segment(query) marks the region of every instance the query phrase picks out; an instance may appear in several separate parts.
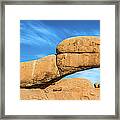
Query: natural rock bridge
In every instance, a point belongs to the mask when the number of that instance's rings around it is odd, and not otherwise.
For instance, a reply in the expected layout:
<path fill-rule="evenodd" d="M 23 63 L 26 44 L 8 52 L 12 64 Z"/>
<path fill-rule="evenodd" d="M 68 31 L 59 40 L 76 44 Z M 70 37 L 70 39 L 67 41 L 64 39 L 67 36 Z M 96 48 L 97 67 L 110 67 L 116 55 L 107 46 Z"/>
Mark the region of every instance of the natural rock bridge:
<path fill-rule="evenodd" d="M 56 50 L 57 54 L 55 55 L 50 55 L 43 58 L 27 62 L 22 62 L 20 65 L 20 86 L 23 87 L 27 88 L 28 87 L 32 87 L 37 85 L 41 85 L 43 86 L 58 80 L 59 79 L 66 75 L 71 74 L 78 71 L 92 68 L 99 67 L 100 67 L 100 42 L 99 38 L 92 36 L 82 36 L 80 37 L 74 37 L 64 40 L 57 46 Z"/>

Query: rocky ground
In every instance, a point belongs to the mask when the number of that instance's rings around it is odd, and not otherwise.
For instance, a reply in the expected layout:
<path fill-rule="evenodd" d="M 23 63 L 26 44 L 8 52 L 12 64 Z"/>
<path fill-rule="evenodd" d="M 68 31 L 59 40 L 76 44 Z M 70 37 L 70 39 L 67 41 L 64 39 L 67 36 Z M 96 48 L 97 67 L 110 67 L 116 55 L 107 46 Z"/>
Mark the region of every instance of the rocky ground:
<path fill-rule="evenodd" d="M 32 100 L 30 99 L 39 100 L 99 100 L 100 98 L 100 89 L 98 88 L 94 88 L 94 87 L 89 80 L 77 78 L 73 78 L 69 79 L 64 79 L 52 84 L 52 85 L 49 86 L 43 89 L 38 88 L 26 89 L 20 89 L 20 96 L 21 100 Z"/>

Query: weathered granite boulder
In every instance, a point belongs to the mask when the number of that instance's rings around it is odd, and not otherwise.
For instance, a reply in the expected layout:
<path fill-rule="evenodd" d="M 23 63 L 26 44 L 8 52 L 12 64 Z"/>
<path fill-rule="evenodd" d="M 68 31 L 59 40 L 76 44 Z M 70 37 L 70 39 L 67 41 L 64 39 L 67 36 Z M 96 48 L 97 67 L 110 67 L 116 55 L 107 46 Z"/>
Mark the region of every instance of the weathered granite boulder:
<path fill-rule="evenodd" d="M 20 72 L 21 79 L 20 77 L 21 81 L 21 87 L 27 87 L 37 84 L 41 84 L 47 82 L 60 76 L 58 69 L 56 65 L 56 55 L 49 55 L 49 56 L 36 60 L 34 60 L 30 62 L 22 62 L 21 65 L 21 71 L 20 69 L 21 73 Z"/>
<path fill-rule="evenodd" d="M 20 92 L 21 90 L 20 94 L 20 98 L 23 100 L 34 100 L 32 99 L 39 100 L 99 100 L 100 98 L 100 89 L 98 88 L 94 88 L 92 84 L 89 80 L 85 79 L 76 78 L 73 78 L 69 79 L 63 79 L 59 81 L 55 82 L 55 84 L 53 85 L 51 85 L 44 89 L 21 89 Z"/>
<path fill-rule="evenodd" d="M 49 56 L 42 58 L 36 61 L 34 71 L 34 82 L 39 82 L 37 81 L 42 82 L 49 82 L 51 80 L 56 78 L 60 76 L 59 71 L 56 65 L 56 55 L 49 55 Z"/>
<path fill-rule="evenodd" d="M 91 53 L 93 54 L 87 53 L 81 53 L 83 54 L 75 53 L 65 53 L 61 54 L 58 54 L 57 57 L 57 65 L 61 76 L 64 75 L 72 73 L 77 71 L 86 69 L 91 68 L 99 67 L 100 65 L 100 54 L 98 53 Z"/>
<path fill-rule="evenodd" d="M 64 75 L 71 74 L 71 73 L 90 68 L 99 67 L 100 65 L 100 50 L 99 45 L 100 47 L 100 42 L 99 38 L 91 36 L 83 36 L 81 37 L 75 37 L 64 40 L 57 46 L 57 55 L 50 55 L 40 59 L 27 62 L 22 62 L 20 65 L 20 86 L 23 87 L 28 87 L 36 85 L 45 84 L 46 84 L 51 81 L 55 80 L 64 76 Z"/>
<path fill-rule="evenodd" d="M 74 37 L 63 40 L 57 47 L 56 50 L 58 54 L 61 53 L 96 53 L 98 52 L 99 54 L 100 50 L 99 46 L 100 44 L 100 39 L 96 37 L 92 36 L 77 36 L 79 37 Z"/>
<path fill-rule="evenodd" d="M 32 76 L 33 71 L 33 67 L 34 61 L 27 61 L 29 62 L 24 62 L 20 63 L 20 84 L 24 85 L 25 83 L 25 85 L 31 83 L 32 83 L 33 75 Z"/>
<path fill-rule="evenodd" d="M 75 72 L 79 70 L 82 70 L 90 68 L 99 67 L 100 65 L 100 42 L 99 38 L 92 36 L 84 36 L 80 37 L 75 37 L 64 40 L 57 46 L 57 66 L 59 70 L 61 76 L 64 75 L 69 74 Z"/>

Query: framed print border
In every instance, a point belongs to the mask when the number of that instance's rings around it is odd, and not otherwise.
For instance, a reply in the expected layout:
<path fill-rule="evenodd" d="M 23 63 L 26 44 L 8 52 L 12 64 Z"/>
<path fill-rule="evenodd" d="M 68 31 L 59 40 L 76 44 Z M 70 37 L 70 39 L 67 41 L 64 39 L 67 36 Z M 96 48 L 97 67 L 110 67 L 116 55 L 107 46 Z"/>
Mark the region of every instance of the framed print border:
<path fill-rule="evenodd" d="M 91 0 L 75 0 L 77 1 L 71 0 L 63 0 L 59 1 L 55 0 L 47 0 L 43 1 L 39 0 L 41 1 L 3 1 L 0 3 L 1 5 L 1 34 L 0 32 L 1 38 L 0 44 L 1 49 L 0 64 L 0 88 L 1 86 L 0 93 L 0 119 L 117 119 L 115 120 L 120 119 L 120 110 L 119 99 L 120 101 L 119 94 L 119 73 L 120 66 L 119 62 L 120 58 L 119 52 L 120 53 L 119 43 L 120 37 L 119 39 L 120 30 L 119 32 L 120 24 L 119 18 L 120 16 L 120 1 L 118 0 Z M 5 115 L 5 5 L 115 5 L 115 115 Z"/>

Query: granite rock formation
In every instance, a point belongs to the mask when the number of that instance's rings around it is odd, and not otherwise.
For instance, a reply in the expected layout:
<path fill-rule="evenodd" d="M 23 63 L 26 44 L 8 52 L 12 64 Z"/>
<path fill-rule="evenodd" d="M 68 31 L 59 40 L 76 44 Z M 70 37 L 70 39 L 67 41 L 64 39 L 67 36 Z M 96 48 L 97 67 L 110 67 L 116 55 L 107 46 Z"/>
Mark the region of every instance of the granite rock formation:
<path fill-rule="evenodd" d="M 37 84 L 41 84 L 47 82 L 60 76 L 58 69 L 56 65 L 56 55 L 49 55 L 49 56 L 36 60 L 31 61 L 29 62 L 25 62 L 21 63 L 21 72 L 20 77 L 21 81 L 20 85 L 21 83 L 21 87 L 27 87 Z"/>
<path fill-rule="evenodd" d="M 92 36 L 77 36 L 79 37 L 74 37 L 63 40 L 57 47 L 56 49 L 58 54 L 61 53 L 100 53 L 100 49 L 99 47 L 100 43 L 100 39 L 96 37 Z"/>
<path fill-rule="evenodd" d="M 86 79 L 74 78 L 70 78 L 72 79 L 63 79 L 59 81 L 55 82 L 55 84 L 53 84 L 44 89 L 21 89 L 20 96 L 22 100 L 29 100 L 33 99 L 38 100 L 99 100 L 100 98 L 100 89 L 98 88 L 94 88 L 90 81 Z"/>
<path fill-rule="evenodd" d="M 64 75 L 69 74 L 75 72 L 79 70 L 82 70 L 95 67 L 99 67 L 100 65 L 100 42 L 99 38 L 91 36 L 84 36 L 80 37 L 75 37 L 64 40 L 58 45 L 56 49 L 57 51 L 57 66 L 59 70 L 61 76 Z"/>
<path fill-rule="evenodd" d="M 24 62 L 20 63 L 20 85 L 23 85 L 21 86 L 26 85 L 28 85 L 26 84 L 32 83 L 32 79 L 33 77 L 32 73 L 33 69 L 33 65 L 34 61 L 27 61 L 29 62 Z"/>
<path fill-rule="evenodd" d="M 100 58 L 99 53 L 91 53 L 93 54 L 89 53 L 80 53 L 82 54 L 74 53 L 61 53 L 63 54 L 58 54 L 57 57 L 57 65 L 61 76 L 64 75 L 72 73 L 77 71 L 91 68 L 98 67 L 99 67 L 100 63 L 100 59 L 98 58 Z"/>
<path fill-rule="evenodd" d="M 99 38 L 91 36 L 88 37 L 84 36 L 82 37 L 75 37 L 64 40 L 58 45 L 56 49 L 57 51 L 57 55 L 52 55 L 36 60 L 31 61 L 29 62 L 25 62 L 21 63 L 21 67 L 20 80 L 21 78 L 20 85 L 22 87 L 28 87 L 36 85 L 48 84 L 48 82 L 54 81 L 54 80 L 62 78 L 65 75 L 70 74 L 77 71 L 92 68 L 101 66 L 100 65 L 100 52 L 99 45 L 100 47 L 100 42 Z"/>

